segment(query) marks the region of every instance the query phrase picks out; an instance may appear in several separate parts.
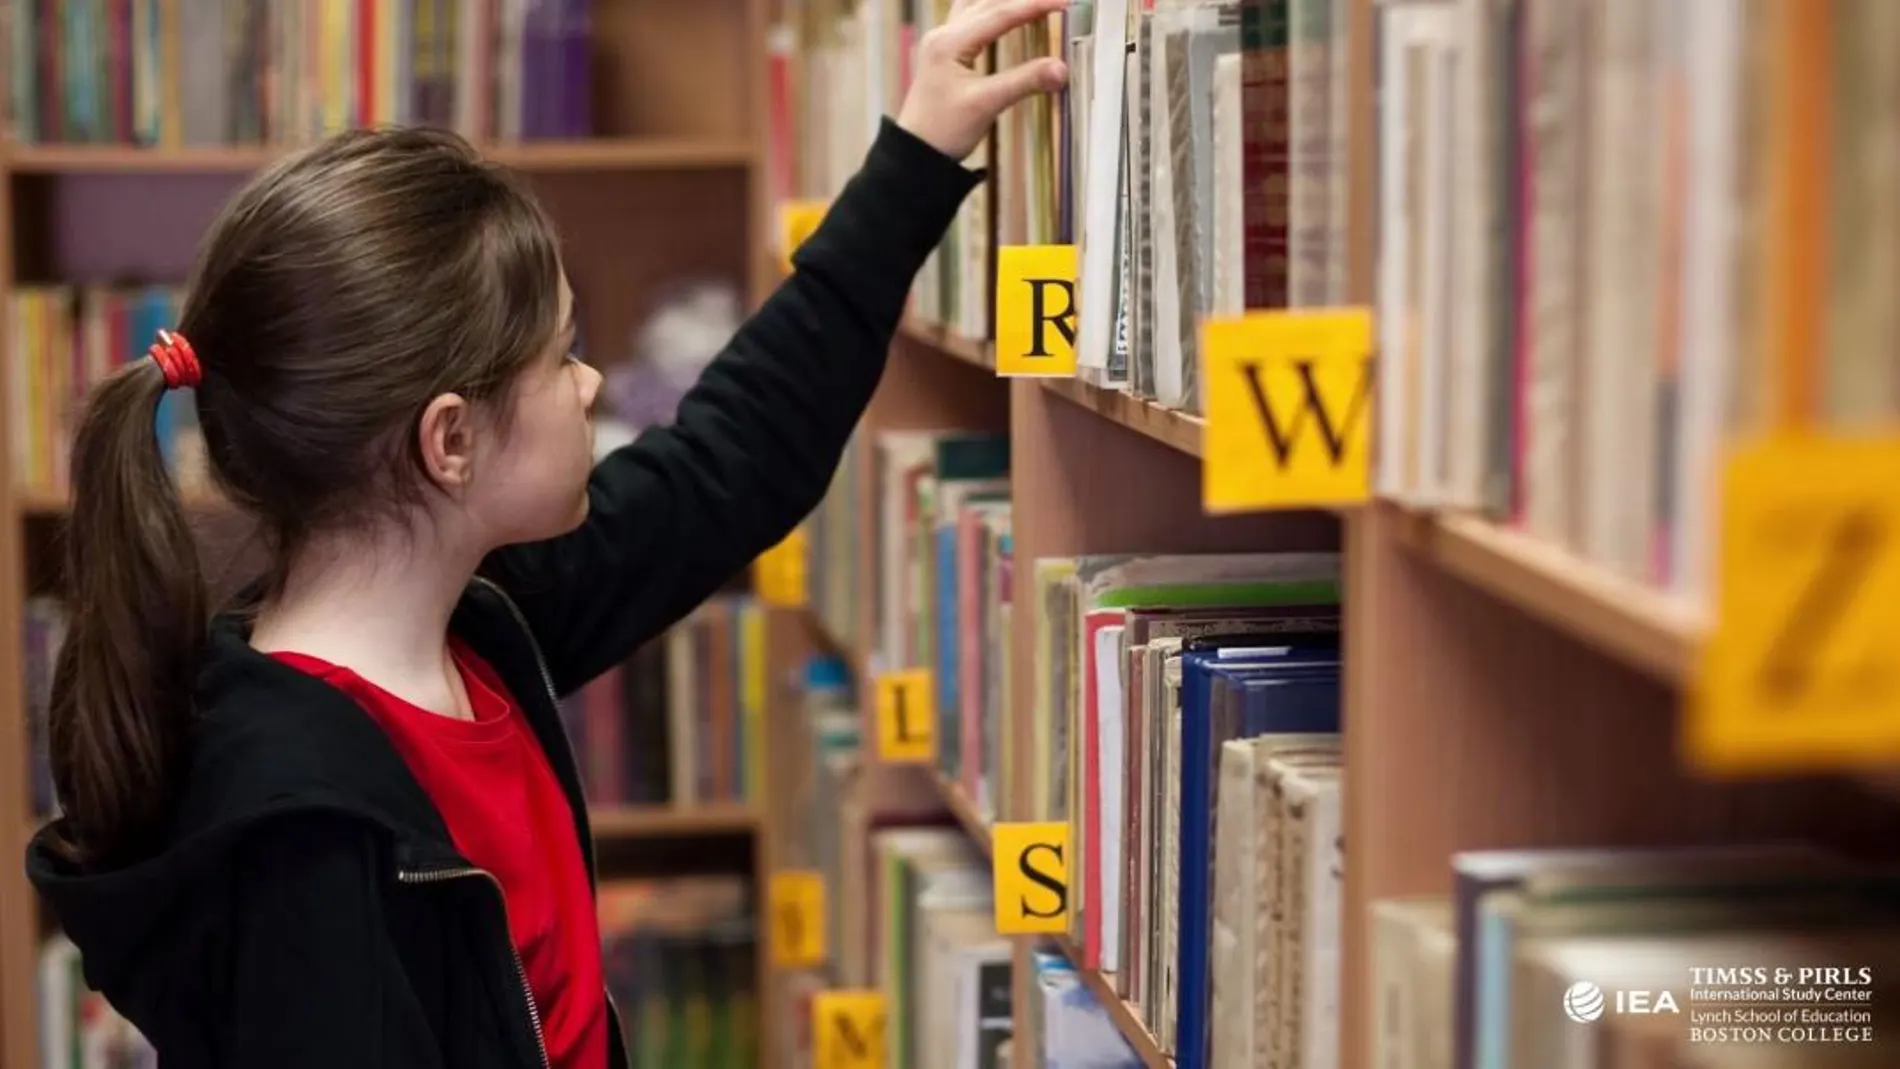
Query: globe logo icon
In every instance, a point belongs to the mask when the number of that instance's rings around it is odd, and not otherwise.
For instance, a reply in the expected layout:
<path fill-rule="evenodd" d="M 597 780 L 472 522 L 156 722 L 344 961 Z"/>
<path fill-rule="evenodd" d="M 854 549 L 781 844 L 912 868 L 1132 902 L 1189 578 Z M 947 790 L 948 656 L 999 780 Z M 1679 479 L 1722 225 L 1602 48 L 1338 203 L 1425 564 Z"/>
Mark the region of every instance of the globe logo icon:
<path fill-rule="evenodd" d="M 1602 990 L 1595 984 L 1588 981 L 1577 981 L 1564 992 L 1563 1004 L 1566 1015 L 1575 1022 L 1586 1023 L 1595 1021 L 1602 1015 L 1605 1005 L 1605 1000 Z"/>

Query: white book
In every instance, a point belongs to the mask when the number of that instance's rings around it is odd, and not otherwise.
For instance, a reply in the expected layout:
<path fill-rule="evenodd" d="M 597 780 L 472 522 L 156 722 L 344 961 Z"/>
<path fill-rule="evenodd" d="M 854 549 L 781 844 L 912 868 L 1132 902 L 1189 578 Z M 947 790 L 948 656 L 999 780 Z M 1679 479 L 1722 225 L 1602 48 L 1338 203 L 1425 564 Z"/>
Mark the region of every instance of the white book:
<path fill-rule="evenodd" d="M 1149 96 L 1151 189 L 1148 208 L 1153 239 L 1153 320 L 1152 337 L 1156 400 L 1166 406 L 1179 408 L 1187 405 L 1181 334 L 1181 278 L 1175 237 L 1177 226 L 1174 162 L 1174 116 L 1169 89 L 1174 59 L 1168 43 L 1187 25 L 1187 14 L 1179 9 L 1157 9 L 1153 18 L 1151 35 L 1152 49 Z"/>
<path fill-rule="evenodd" d="M 1214 82 L 1214 218 L 1213 237 L 1215 244 L 1211 314 L 1218 317 L 1237 317 L 1245 312 L 1244 266 L 1245 262 L 1244 189 L 1244 135 L 1242 109 L 1242 56 L 1238 53 L 1228 53 L 1217 57 Z"/>
<path fill-rule="evenodd" d="M 1498 57 L 1500 45 L 1495 25 L 1497 0 L 1459 0 L 1460 45 L 1455 96 L 1458 121 L 1451 140 L 1456 177 L 1451 198 L 1454 225 L 1451 298 L 1455 308 L 1446 365 L 1445 474 L 1442 505 L 1476 509 L 1482 505 L 1491 422 L 1488 401 L 1494 381 L 1492 362 L 1497 302 L 1510 299 L 1501 281 L 1496 252 L 1502 197 L 1494 173 L 1500 138 L 1492 97 L 1502 73 Z"/>
<path fill-rule="evenodd" d="M 1435 0 L 1396 0 L 1381 7 L 1379 237 L 1376 304 L 1379 353 L 1379 429 L 1374 490 L 1381 496 L 1407 501 L 1418 489 L 1409 460 L 1420 444 L 1419 412 L 1412 405 L 1424 367 L 1419 355 L 1422 310 L 1411 289 L 1414 259 L 1420 255 L 1421 228 L 1431 216 L 1412 201 L 1423 175 L 1414 173 L 1414 163 L 1424 157 L 1417 147 L 1429 130 L 1410 120 L 1423 113 L 1412 89 L 1428 89 L 1409 78 L 1419 64 L 1418 55 L 1450 39 L 1452 6 Z"/>
<path fill-rule="evenodd" d="M 1457 211 L 1455 154 L 1459 121 L 1454 91 L 1461 56 L 1454 35 L 1449 34 L 1441 47 L 1433 49 L 1425 80 L 1429 103 L 1425 136 L 1424 257 L 1424 288 L 1420 318 L 1423 341 L 1421 352 L 1421 421 L 1417 432 L 1422 443 L 1417 503 L 1441 507 L 1451 500 L 1446 434 L 1449 403 L 1452 351 L 1457 343 L 1455 289 L 1452 283 L 1457 261 Z"/>
<path fill-rule="evenodd" d="M 1091 77 L 1085 162 L 1080 200 L 1082 226 L 1078 234 L 1081 273 L 1078 302 L 1077 368 L 1080 377 L 1098 382 L 1106 373 L 1117 313 L 1113 298 L 1120 266 L 1116 260 L 1121 162 L 1123 153 L 1128 0 L 1097 0 L 1092 31 Z"/>
<path fill-rule="evenodd" d="M 1737 124 L 1743 0 L 1696 0 L 1690 7 L 1688 66 L 1689 119 L 1687 188 L 1697 193 L 1688 199 L 1684 266 L 1680 425 L 1681 441 L 1677 448 L 1677 521 L 1674 533 L 1675 589 L 1689 604 L 1701 608 L 1708 604 L 1711 573 L 1711 538 L 1718 447 L 1726 425 L 1727 371 L 1734 343 L 1731 268 L 1735 238 Z"/>
<path fill-rule="evenodd" d="M 1255 945 L 1261 918 L 1255 873 L 1256 826 L 1263 813 L 1253 763 L 1254 750 L 1248 739 L 1223 741 L 1216 772 L 1220 782 L 1214 858 L 1214 889 L 1210 929 L 1211 1019 L 1217 1023 L 1210 1034 L 1209 1069 L 1247 1069 L 1255 1062 Z"/>
<path fill-rule="evenodd" d="M 1311 772 L 1312 794 L 1307 814 L 1305 871 L 1307 884 L 1302 940 L 1304 944 L 1301 1069 L 1338 1069 L 1340 1062 L 1338 1018 L 1340 1013 L 1343 874 L 1342 769 Z"/>

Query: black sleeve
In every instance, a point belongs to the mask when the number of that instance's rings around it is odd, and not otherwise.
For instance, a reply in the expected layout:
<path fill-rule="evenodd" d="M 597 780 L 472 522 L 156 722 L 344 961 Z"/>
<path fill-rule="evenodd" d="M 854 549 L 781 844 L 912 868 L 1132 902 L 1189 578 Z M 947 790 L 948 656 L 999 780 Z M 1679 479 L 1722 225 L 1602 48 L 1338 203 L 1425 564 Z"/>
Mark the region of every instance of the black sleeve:
<path fill-rule="evenodd" d="M 381 909 L 380 878 L 374 844 L 363 830 L 336 820 L 310 820 L 245 849 L 238 861 L 232 926 L 231 996 L 223 1069 L 408 1069 L 438 1069 L 438 1056 L 426 1039 L 430 1034 L 391 946 Z"/>
<path fill-rule="evenodd" d="M 555 540 L 499 550 L 482 568 L 519 604 L 545 653 L 557 690 L 565 694 L 630 655 L 638 645 L 679 619 L 789 532 L 818 505 L 879 379 L 913 279 L 981 176 L 886 120 L 860 169 L 793 257 L 794 272 L 746 323 L 681 402 L 675 425 L 647 432 L 601 461 L 591 478 L 591 514 L 579 529 Z"/>

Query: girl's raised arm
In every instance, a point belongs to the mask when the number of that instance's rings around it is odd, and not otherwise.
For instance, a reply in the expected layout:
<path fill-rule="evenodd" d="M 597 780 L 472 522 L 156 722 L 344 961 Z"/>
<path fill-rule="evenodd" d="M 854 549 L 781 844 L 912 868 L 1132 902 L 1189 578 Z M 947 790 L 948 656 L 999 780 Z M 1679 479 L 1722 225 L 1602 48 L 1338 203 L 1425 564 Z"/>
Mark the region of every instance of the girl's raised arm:
<path fill-rule="evenodd" d="M 1031 93 L 1059 87 L 1065 74 L 1058 61 L 1042 60 L 984 77 L 973 72 L 971 61 L 1003 32 L 1064 6 L 1064 0 L 967 0 L 920 44 L 918 73 L 897 120 L 885 120 L 861 168 L 833 203 L 826 218 L 793 256 L 794 272 L 749 320 L 682 401 L 675 426 L 650 431 L 598 464 L 590 486 L 590 516 L 577 530 L 558 539 L 499 550 L 483 568 L 518 602 L 543 647 L 558 690 L 566 693 L 627 656 L 641 643 L 679 619 L 786 534 L 819 503 L 879 379 L 914 277 L 981 176 L 961 164 L 1003 109 Z"/>

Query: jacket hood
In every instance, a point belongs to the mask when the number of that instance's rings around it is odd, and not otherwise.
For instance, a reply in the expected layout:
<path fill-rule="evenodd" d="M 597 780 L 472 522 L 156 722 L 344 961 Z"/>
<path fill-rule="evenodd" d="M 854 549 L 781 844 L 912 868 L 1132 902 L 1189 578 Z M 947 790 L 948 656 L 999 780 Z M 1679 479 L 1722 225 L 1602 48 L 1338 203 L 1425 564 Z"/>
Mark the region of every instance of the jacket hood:
<path fill-rule="evenodd" d="M 107 995 L 135 1024 L 171 977 L 196 966 L 204 932 L 215 930 L 228 906 L 224 877 L 250 837 L 280 832 L 292 818 L 326 814 L 361 822 L 384 837 L 397 864 L 439 864 L 457 858 L 441 817 L 381 729 L 352 699 L 329 685 L 251 648 L 237 619 L 223 616 L 212 630 L 196 696 L 198 720 L 186 782 L 158 845 L 138 860 L 105 870 L 81 869 L 58 850 L 53 837 L 58 820 L 35 833 L 26 850 L 26 874 L 81 952 L 87 984 Z"/>

